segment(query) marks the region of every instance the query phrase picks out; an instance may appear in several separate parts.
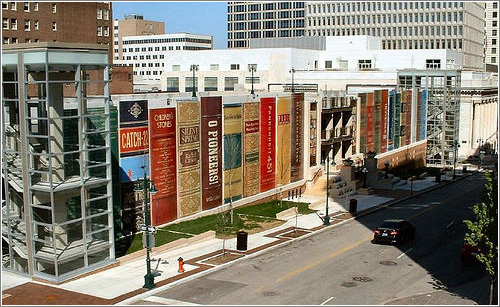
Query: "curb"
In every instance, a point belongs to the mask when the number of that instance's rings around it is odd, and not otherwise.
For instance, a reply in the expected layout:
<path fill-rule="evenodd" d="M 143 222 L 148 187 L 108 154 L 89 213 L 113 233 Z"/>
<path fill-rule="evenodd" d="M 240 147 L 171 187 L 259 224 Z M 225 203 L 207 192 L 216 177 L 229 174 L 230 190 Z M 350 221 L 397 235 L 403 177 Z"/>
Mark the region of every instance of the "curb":
<path fill-rule="evenodd" d="M 253 258 L 263 253 L 292 243 L 292 242 L 307 238 L 313 235 L 321 233 L 327 230 L 330 230 L 352 221 L 358 217 L 367 215 L 387 207 L 394 205 L 412 198 L 445 186 L 478 173 L 478 171 L 465 175 L 454 179 L 428 188 L 408 196 L 398 199 L 370 208 L 355 213 L 355 216 L 337 223 L 330 225 L 296 238 L 283 242 L 277 244 L 245 256 L 200 272 L 186 277 L 173 282 L 140 294 L 116 303 L 115 305 L 128 305 L 170 288 L 209 274 L 215 272 L 240 261 Z"/>

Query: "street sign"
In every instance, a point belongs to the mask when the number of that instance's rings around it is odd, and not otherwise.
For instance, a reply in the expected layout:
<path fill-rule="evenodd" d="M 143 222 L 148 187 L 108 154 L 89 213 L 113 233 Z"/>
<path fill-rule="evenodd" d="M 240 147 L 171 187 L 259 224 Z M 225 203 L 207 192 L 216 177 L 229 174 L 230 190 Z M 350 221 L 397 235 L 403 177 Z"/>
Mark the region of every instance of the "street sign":
<path fill-rule="evenodd" d="M 151 235 L 146 236 L 146 233 L 143 233 L 143 237 L 142 239 L 143 243 L 143 247 L 148 249 L 152 249 L 155 245 L 155 239 L 154 235 L 150 234 Z M 146 237 L 148 237 L 148 241 L 146 241 Z"/>
<path fill-rule="evenodd" d="M 141 225 L 140 227 L 141 231 L 146 232 L 146 231 L 150 233 L 156 234 L 157 230 L 157 228 L 153 226 L 149 226 L 149 227 L 145 225 Z"/>

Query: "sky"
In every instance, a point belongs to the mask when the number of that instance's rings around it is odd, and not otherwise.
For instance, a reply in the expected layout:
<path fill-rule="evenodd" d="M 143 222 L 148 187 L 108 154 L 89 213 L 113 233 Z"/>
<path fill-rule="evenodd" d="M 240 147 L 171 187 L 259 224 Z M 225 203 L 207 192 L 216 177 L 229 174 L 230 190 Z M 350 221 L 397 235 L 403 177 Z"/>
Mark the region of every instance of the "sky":
<path fill-rule="evenodd" d="M 121 1 L 123 2 L 113 2 L 113 19 L 124 19 L 125 14 L 136 14 L 144 16 L 144 20 L 161 21 L 165 22 L 165 33 L 171 33 L 186 32 L 195 34 L 212 35 L 213 37 L 214 49 L 227 49 L 227 2 L 214 1 L 212 2 L 171 1 L 129 2 Z"/>

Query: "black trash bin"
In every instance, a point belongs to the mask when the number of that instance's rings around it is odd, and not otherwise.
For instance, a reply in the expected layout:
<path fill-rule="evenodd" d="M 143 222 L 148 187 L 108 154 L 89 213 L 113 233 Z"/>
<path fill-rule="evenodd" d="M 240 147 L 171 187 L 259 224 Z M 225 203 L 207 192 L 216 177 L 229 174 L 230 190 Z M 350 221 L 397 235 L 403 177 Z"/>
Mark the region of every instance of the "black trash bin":
<path fill-rule="evenodd" d="M 435 182 L 438 183 L 441 181 L 441 173 L 437 173 L 436 175 Z"/>
<path fill-rule="evenodd" d="M 355 213 L 357 210 L 357 201 L 358 203 L 357 199 L 350 199 L 349 206 L 349 212 L 351 213 Z"/>
<path fill-rule="evenodd" d="M 462 172 L 465 173 L 467 173 L 467 166 L 463 166 Z"/>
<path fill-rule="evenodd" d="M 248 233 L 244 231 L 239 231 L 237 234 L 237 250 L 247 250 L 247 245 Z"/>

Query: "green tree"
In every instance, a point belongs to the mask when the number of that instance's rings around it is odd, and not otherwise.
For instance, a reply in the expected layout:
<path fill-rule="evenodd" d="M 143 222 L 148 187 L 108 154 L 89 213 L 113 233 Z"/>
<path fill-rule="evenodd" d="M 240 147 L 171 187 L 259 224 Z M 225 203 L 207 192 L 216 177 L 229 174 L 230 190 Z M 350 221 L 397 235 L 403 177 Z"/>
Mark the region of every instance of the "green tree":
<path fill-rule="evenodd" d="M 490 277 L 490 291 L 489 304 L 493 304 L 494 287 L 496 283 L 498 274 L 498 187 L 498 180 L 496 175 L 486 170 L 485 177 L 485 186 L 483 192 L 481 204 L 476 204 L 472 207 L 475 219 L 473 221 L 467 220 L 463 220 L 469 230 L 465 235 L 465 239 L 466 243 L 479 248 L 479 253 L 475 256 L 484 266 Z"/>

